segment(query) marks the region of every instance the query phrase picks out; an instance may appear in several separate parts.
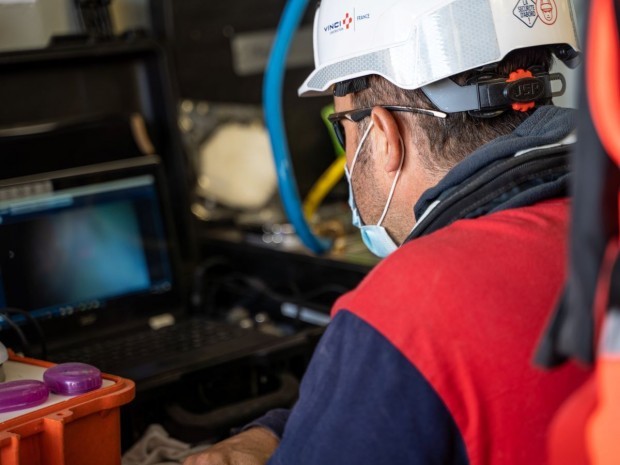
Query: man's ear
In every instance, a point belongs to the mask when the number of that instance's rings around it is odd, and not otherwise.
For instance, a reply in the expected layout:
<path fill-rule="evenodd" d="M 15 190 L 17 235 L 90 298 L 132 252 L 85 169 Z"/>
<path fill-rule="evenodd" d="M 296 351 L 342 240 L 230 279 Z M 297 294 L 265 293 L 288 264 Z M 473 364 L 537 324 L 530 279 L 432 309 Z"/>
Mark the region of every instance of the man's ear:
<path fill-rule="evenodd" d="M 405 155 L 403 141 L 398 124 L 392 113 L 381 107 L 374 107 L 371 115 L 376 131 L 380 132 L 375 137 L 378 143 L 382 145 L 378 147 L 378 154 L 383 154 L 384 158 L 383 160 L 386 173 L 396 173 L 402 165 L 403 158 Z"/>

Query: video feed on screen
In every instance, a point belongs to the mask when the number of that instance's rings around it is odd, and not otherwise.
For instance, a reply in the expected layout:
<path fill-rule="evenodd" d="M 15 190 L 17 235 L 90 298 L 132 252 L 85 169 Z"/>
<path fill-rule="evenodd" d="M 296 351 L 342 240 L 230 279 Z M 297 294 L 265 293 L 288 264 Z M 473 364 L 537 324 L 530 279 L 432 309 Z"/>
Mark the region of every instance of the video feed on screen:
<path fill-rule="evenodd" d="M 0 306 L 10 306 L 32 311 L 40 310 L 61 312 L 91 302 L 101 306 L 108 301 L 139 293 L 149 293 L 169 289 L 171 280 L 166 240 L 152 177 L 145 176 L 127 181 L 106 183 L 51 193 L 46 197 L 0 205 Z"/>
<path fill-rule="evenodd" d="M 13 224 L 1 229 L 0 238 L 3 244 L 12 243 L 2 265 L 6 298 L 9 302 L 20 302 L 27 308 L 42 308 L 69 302 L 76 302 L 133 292 L 149 288 L 151 283 L 137 219 L 131 204 L 126 201 L 65 211 L 59 214 L 40 217 L 26 222 Z"/>

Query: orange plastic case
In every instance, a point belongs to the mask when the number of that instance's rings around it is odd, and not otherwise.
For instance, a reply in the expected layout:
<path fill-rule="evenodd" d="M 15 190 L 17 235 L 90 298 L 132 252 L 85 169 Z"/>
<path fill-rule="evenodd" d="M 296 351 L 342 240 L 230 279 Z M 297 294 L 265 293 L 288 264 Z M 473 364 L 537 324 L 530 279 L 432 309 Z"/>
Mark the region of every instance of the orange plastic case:
<path fill-rule="evenodd" d="M 120 407 L 133 399 L 135 394 L 135 386 L 132 381 L 111 375 L 104 374 L 103 379 L 114 383 L 80 396 L 69 398 L 65 401 L 36 410 L 0 423 L 0 465 L 112 465 L 121 463 L 120 428 Z M 47 368 L 55 364 L 11 355 L 11 361 Z"/>

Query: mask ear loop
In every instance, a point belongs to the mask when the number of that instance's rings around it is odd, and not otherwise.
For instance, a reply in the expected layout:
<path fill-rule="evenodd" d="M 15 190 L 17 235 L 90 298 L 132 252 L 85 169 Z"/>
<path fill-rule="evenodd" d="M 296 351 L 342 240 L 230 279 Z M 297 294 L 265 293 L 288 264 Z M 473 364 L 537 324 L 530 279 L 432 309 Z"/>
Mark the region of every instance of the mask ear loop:
<path fill-rule="evenodd" d="M 401 160 L 397 174 L 394 180 L 382 215 L 377 225 L 377 226 L 381 226 L 389 209 L 390 204 L 395 191 L 396 186 L 399 178 L 401 174 L 405 156 L 405 148 L 403 139 L 399 136 L 402 153 Z"/>
<path fill-rule="evenodd" d="M 368 136 L 374 125 L 374 121 L 373 123 L 372 119 L 368 127 L 364 133 L 362 139 L 361 139 L 353 159 L 352 163 L 351 168 L 349 171 L 349 175 L 352 175 L 353 170 L 364 143 L 368 137 Z M 345 167 L 346 169 L 346 164 Z"/>

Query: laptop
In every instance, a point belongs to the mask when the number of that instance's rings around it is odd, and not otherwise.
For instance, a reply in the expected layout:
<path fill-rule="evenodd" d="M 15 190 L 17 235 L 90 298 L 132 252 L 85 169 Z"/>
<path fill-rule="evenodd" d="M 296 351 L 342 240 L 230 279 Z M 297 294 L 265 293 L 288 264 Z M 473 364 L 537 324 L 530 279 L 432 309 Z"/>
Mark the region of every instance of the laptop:
<path fill-rule="evenodd" d="M 251 329 L 245 329 L 190 313 L 185 305 L 176 244 L 161 163 L 156 155 L 55 172 L 0 182 L 0 309 L 10 307 L 25 310 L 27 314 L 13 313 L 11 319 L 25 329 L 33 325 L 33 318 L 42 327 L 48 349 L 48 359 L 55 362 L 79 361 L 93 364 L 103 371 L 135 380 L 139 388 L 176 380 L 185 373 L 242 357 L 277 343 L 281 338 Z M 15 330 L 2 318 L 0 329 L 0 341 L 10 337 Z"/>

